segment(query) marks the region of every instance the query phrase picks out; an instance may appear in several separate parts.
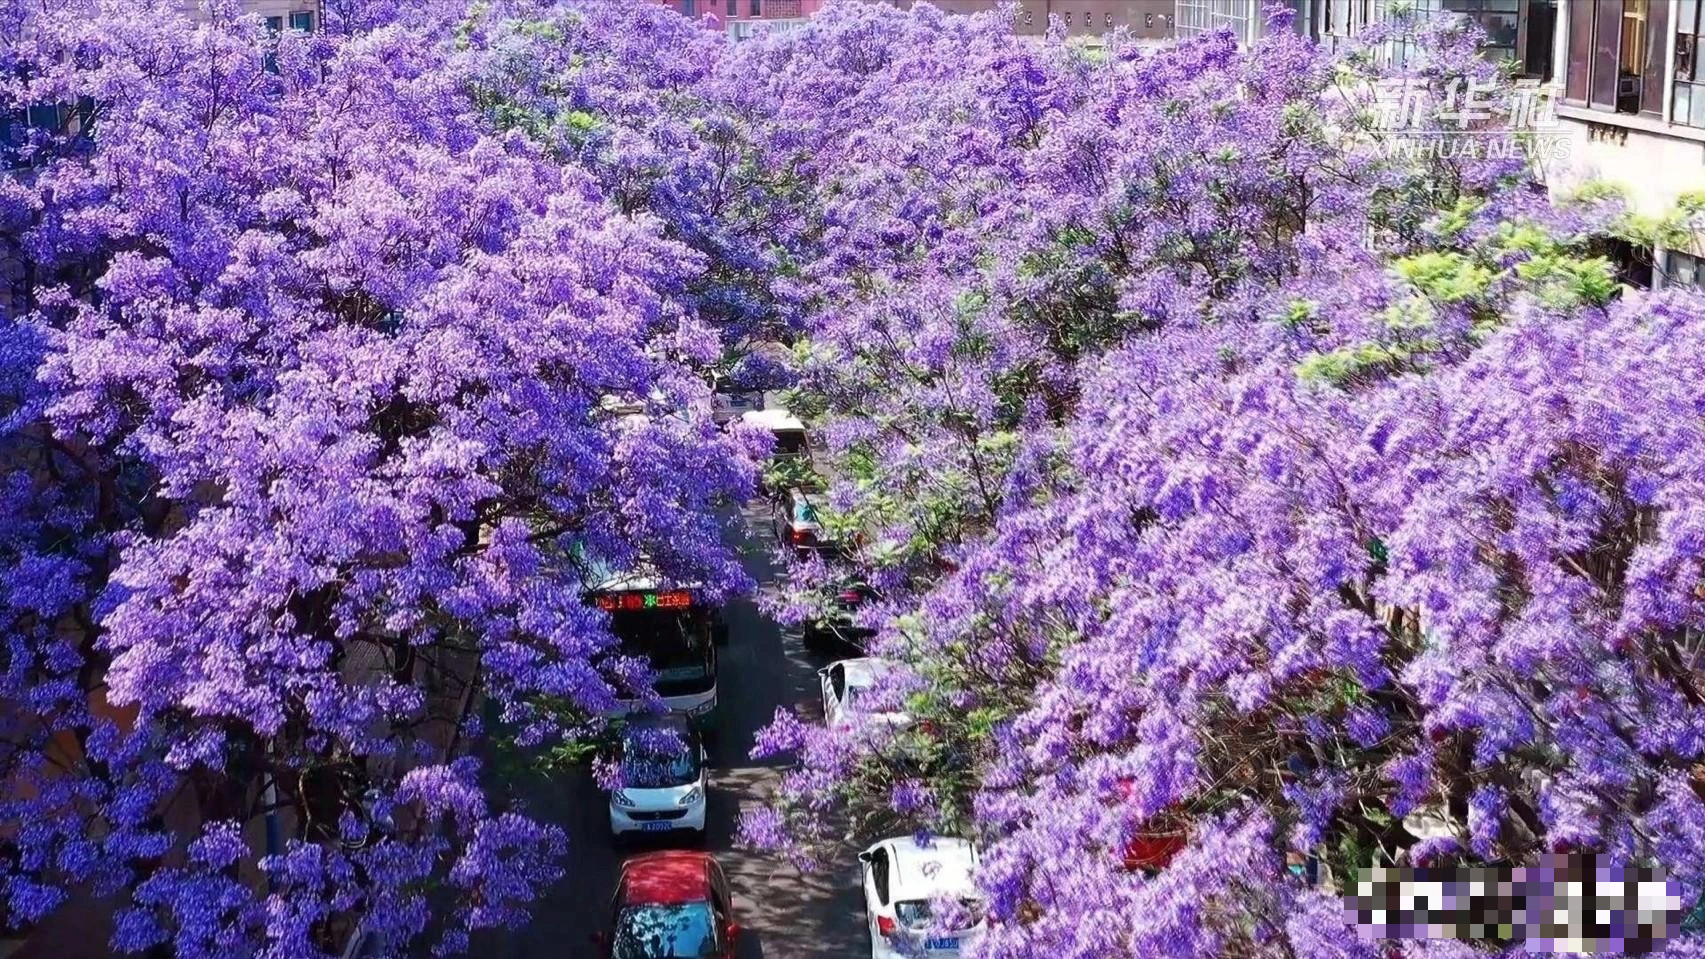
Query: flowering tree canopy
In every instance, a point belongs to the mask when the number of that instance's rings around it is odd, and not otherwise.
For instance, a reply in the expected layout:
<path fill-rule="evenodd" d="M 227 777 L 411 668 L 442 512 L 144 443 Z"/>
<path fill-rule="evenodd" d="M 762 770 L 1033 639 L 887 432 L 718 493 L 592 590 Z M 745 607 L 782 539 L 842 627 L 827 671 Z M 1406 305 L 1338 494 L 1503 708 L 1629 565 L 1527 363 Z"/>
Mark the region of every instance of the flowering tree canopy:
<path fill-rule="evenodd" d="M 801 851 L 845 810 L 875 831 L 912 826 L 974 835 L 988 844 L 980 879 L 993 913 L 980 953 L 992 956 L 1380 955 L 1329 893 L 1289 876 L 1287 854 L 1344 883 L 1371 863 L 1523 862 L 1546 852 L 1593 851 L 1616 863 L 1662 863 L 1690 897 L 1701 891 L 1700 558 L 1692 543 L 1698 390 L 1691 368 L 1700 307 L 1694 295 L 1622 296 L 1587 239 L 1615 216 L 1601 208 L 1551 208 L 1518 158 L 1388 150 L 1376 114 L 1381 79 L 1404 75 L 1424 91 L 1494 76 L 1461 23 L 1396 19 L 1365 34 L 1365 49 L 1332 63 L 1282 27 L 1248 53 L 1215 35 L 1152 53 L 1114 42 L 1104 54 L 1012 41 L 1002 20 L 840 8 L 742 60 L 813 77 L 772 113 L 771 143 L 810 143 L 820 222 L 802 396 L 832 448 L 831 523 L 859 545 L 850 569 L 800 562 L 782 616 L 812 617 L 836 582 L 859 575 L 884 592 L 871 651 L 906 665 L 876 695 L 915 718 L 913 727 L 816 729 L 783 715 L 760 742 L 760 752 L 798 754 L 779 806 L 748 817 L 748 838 Z M 1447 132 L 1433 113 L 1413 135 Z"/>
<path fill-rule="evenodd" d="M 1694 294 L 1621 291 L 1592 238 L 1620 221 L 1602 197 L 1553 205 L 1520 158 L 1391 150 L 1375 93 L 1392 77 L 1428 92 L 1496 76 L 1461 23 L 1394 17 L 1335 59 L 1283 28 L 1249 50 L 1220 33 L 1153 51 L 1116 36 L 1104 49 L 1014 36 L 1008 18 L 840 2 L 802 28 L 738 45 L 638 0 L 330 0 L 320 34 L 276 36 L 223 0 L 192 23 L 172 0 L 0 4 L 0 99 L 31 122 L 9 128 L 0 212 L 7 298 L 0 316 L 0 742 L 0 910 L 28 925 L 83 892 L 120 897 L 114 947 L 191 956 L 323 956 L 337 919 L 456 952 L 471 930 L 514 923 L 558 874 L 568 837 L 520 808 L 465 753 L 480 695 L 532 744 L 572 735 L 648 682 L 583 599 L 590 557 L 658 568 L 721 597 L 751 586 L 724 544 L 723 506 L 752 494 L 757 448 L 712 423 L 712 387 L 798 382 L 788 402 L 819 434 L 827 528 L 853 548 L 794 565 L 777 616 L 810 619 L 852 578 L 882 597 L 862 614 L 873 652 L 901 664 L 872 694 L 915 722 L 829 730 L 778 716 L 759 751 L 795 755 L 776 806 L 748 816 L 746 838 L 809 855 L 848 811 L 863 830 L 934 829 L 978 838 L 991 925 L 978 954 L 1003 957 L 1464 954 L 1503 947 L 1361 941 L 1329 888 L 1291 875 L 1290 857 L 1343 884 L 1367 863 L 1517 863 L 1562 850 L 1667 868 L 1690 898 L 1705 888 L 1705 697 L 1700 666 L 1705 305 Z M 1424 111 L 1414 135 L 1444 135 L 1443 117 Z"/>
<path fill-rule="evenodd" d="M 565 836 L 483 790 L 471 759 L 445 760 L 470 723 L 453 692 L 476 685 L 531 737 L 553 734 L 535 704 L 550 699 L 596 717 L 637 674 L 615 656 L 601 614 L 583 604 L 583 555 L 651 563 L 714 592 L 745 587 L 715 510 L 752 486 L 748 452 L 711 423 L 706 370 L 722 360 L 722 333 L 691 295 L 707 265 L 653 217 L 622 209 L 591 172 L 489 122 L 470 92 L 475 71 L 453 42 L 461 8 L 339 9 L 327 36 L 271 38 L 233 3 L 214 3 L 199 26 L 162 3 L 73 3 L 7 21 L 3 51 L 9 103 L 75 105 L 16 145 L 17 171 L 0 185 L 13 299 L 5 321 L 1 525 L 8 789 L 0 819 L 18 826 L 0 866 L 5 912 L 37 921 L 78 889 L 129 890 L 113 944 L 126 952 L 166 943 L 180 956 L 318 956 L 333 915 L 356 915 L 400 944 L 427 928 L 429 887 L 446 891 L 450 948 L 470 929 L 517 921 L 531 895 L 558 874 Z M 183 783 L 194 787 L 203 821 L 185 847 L 161 817 Z M 247 839 L 266 813 L 281 813 L 287 832 L 257 863 Z M 655 415 L 633 417 L 608 397 L 645 403 Z"/>

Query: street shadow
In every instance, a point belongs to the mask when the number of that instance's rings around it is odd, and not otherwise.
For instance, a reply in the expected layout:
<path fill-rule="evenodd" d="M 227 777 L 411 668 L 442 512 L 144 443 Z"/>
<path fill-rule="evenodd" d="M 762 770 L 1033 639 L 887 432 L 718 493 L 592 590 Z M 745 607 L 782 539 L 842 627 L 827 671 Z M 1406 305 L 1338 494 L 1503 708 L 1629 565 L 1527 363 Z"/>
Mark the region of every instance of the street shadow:
<path fill-rule="evenodd" d="M 736 959 L 764 959 L 765 954 L 761 932 L 754 930 L 743 930 L 737 943 L 736 954 Z"/>

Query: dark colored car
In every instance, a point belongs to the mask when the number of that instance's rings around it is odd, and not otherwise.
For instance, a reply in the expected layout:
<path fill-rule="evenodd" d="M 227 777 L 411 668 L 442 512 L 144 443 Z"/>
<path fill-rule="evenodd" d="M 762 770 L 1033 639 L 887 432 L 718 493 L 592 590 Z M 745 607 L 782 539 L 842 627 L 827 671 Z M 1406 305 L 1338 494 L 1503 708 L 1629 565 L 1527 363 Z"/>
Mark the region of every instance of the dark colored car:
<path fill-rule="evenodd" d="M 733 959 L 740 930 L 733 917 L 731 895 L 723 870 L 712 855 L 694 851 L 664 851 L 633 857 L 624 864 L 613 903 L 611 932 L 593 935 L 607 959 Z"/>
<path fill-rule="evenodd" d="M 826 615 L 805 625 L 802 638 L 805 644 L 812 649 L 831 649 L 838 648 L 862 651 L 865 643 L 873 634 L 872 630 L 857 624 L 857 616 L 864 607 L 876 600 L 877 594 L 869 587 L 861 583 L 847 582 L 841 585 L 832 601 Z"/>

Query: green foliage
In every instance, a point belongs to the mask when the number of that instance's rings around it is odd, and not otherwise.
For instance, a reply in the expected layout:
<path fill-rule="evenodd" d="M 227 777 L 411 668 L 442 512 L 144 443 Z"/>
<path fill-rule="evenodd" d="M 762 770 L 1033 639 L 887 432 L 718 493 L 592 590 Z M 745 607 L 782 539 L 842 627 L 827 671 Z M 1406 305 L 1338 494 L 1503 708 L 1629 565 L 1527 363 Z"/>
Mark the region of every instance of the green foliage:
<path fill-rule="evenodd" d="M 1431 329 L 1435 322 L 1435 314 L 1428 300 L 1420 297 L 1412 297 L 1392 305 L 1380 313 L 1380 318 L 1386 328 L 1396 333 L 1403 333 Z"/>
<path fill-rule="evenodd" d="M 1298 376 L 1306 382 L 1335 386 L 1347 386 L 1357 379 L 1401 367 L 1420 354 L 1437 351 L 1438 343 L 1429 339 L 1424 339 L 1413 344 L 1397 343 L 1392 344 L 1364 343 L 1341 348 L 1325 353 L 1312 354 L 1302 360 L 1297 367 Z"/>
<path fill-rule="evenodd" d="M 1484 206 L 1485 202 L 1478 198 L 1466 196 L 1459 198 L 1453 209 L 1441 213 L 1437 221 L 1433 226 L 1433 231 L 1442 240 L 1454 239 L 1460 235 L 1472 224 L 1474 217 Z"/>
<path fill-rule="evenodd" d="M 1622 185 L 1603 180 L 1594 179 L 1585 182 L 1575 189 L 1560 196 L 1558 201 L 1566 205 L 1589 205 L 1606 201 L 1616 201 L 1626 203 L 1628 199 L 1627 189 Z"/>
<path fill-rule="evenodd" d="M 1516 266 L 1517 276 L 1533 285 L 1535 295 L 1552 308 L 1566 309 L 1577 304 L 1605 305 L 1614 297 L 1618 289 L 1613 265 L 1603 257 L 1587 259 L 1554 254 L 1539 256 Z"/>
<path fill-rule="evenodd" d="M 1393 268 L 1405 279 L 1430 298 L 1445 303 L 1463 303 L 1483 297 L 1498 276 L 1497 272 L 1460 253 L 1431 251 L 1393 261 Z"/>
<path fill-rule="evenodd" d="M 783 457 L 771 460 L 763 466 L 762 477 L 765 486 L 770 489 L 781 490 L 793 488 L 809 491 L 822 490 L 825 486 L 823 478 L 815 472 L 810 461 L 804 457 Z"/>

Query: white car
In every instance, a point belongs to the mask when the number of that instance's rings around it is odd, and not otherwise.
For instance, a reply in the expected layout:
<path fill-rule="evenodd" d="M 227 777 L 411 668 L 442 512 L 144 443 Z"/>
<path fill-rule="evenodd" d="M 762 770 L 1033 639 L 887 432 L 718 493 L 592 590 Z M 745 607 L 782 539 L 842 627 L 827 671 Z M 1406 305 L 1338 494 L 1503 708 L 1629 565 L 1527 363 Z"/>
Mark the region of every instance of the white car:
<path fill-rule="evenodd" d="M 860 855 L 862 882 L 872 946 L 871 959 L 897 959 L 919 955 L 949 959 L 960 956 L 983 933 L 985 909 L 976 892 L 971 876 L 978 862 L 975 847 L 967 840 L 938 836 L 922 847 L 913 836 L 879 841 Z M 960 930 L 946 931 L 933 928 L 930 900 L 957 899 L 977 921 Z"/>
<path fill-rule="evenodd" d="M 685 831 L 703 837 L 705 829 L 705 782 L 706 752 L 699 738 L 682 718 L 664 716 L 636 720 L 623 731 L 620 759 L 622 786 L 610 794 L 609 812 L 612 834 L 618 838 L 634 833 L 670 833 Z"/>
<path fill-rule="evenodd" d="M 819 671 L 825 721 L 830 728 L 848 728 L 860 721 L 880 726 L 903 727 L 910 724 L 911 718 L 903 712 L 893 711 L 868 712 L 862 703 L 880 679 L 893 671 L 893 664 L 877 658 L 863 657 L 835 662 Z"/>
<path fill-rule="evenodd" d="M 764 409 L 764 393 L 755 391 L 717 390 L 713 395 L 713 420 L 719 424 L 724 424 L 743 417 L 748 412 L 760 411 Z"/>
<path fill-rule="evenodd" d="M 786 410 L 779 408 L 764 408 L 743 412 L 739 417 L 743 424 L 768 430 L 775 435 L 775 447 L 772 455 L 776 458 L 799 457 L 809 457 L 810 452 L 806 429 L 802 421 Z"/>

